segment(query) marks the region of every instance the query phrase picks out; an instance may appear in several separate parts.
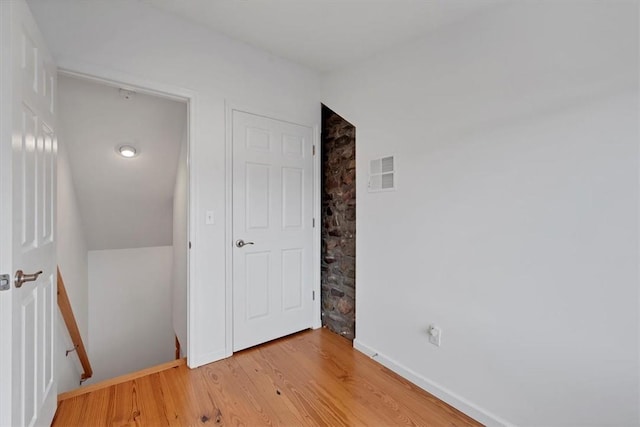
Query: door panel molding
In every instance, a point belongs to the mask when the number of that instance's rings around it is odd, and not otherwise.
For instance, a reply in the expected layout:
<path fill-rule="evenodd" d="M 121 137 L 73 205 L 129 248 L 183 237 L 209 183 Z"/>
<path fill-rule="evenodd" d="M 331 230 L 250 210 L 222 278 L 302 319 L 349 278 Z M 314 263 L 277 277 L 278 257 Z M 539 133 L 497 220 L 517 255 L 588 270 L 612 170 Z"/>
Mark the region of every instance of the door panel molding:
<path fill-rule="evenodd" d="M 57 385 L 55 373 L 55 311 L 56 293 L 52 291 L 51 278 L 55 271 L 56 179 L 57 126 L 55 114 L 56 67 L 25 0 L 16 0 L 8 2 L 0 2 L 0 46 L 3 57 L 0 86 L 1 101 L 0 134 L 0 196 L 2 200 L 0 214 L 0 272 L 11 275 L 20 270 L 46 272 L 39 278 L 38 274 L 22 286 L 12 283 L 10 288 L 0 293 L 0 425 L 49 425 L 55 412 Z"/>
<path fill-rule="evenodd" d="M 233 177 L 233 240 L 247 239 L 256 243 L 247 248 L 237 245 L 233 252 L 233 350 L 237 351 L 311 327 L 313 312 L 313 271 L 312 264 L 313 230 L 312 226 L 313 200 L 309 196 L 313 191 L 313 131 L 311 127 L 233 110 Z M 290 156 L 285 148 L 288 135 L 297 135 L 309 156 Z M 299 310 L 286 310 L 283 303 L 289 296 L 282 294 L 284 290 L 300 294 L 301 306 Z M 282 258 L 285 250 L 305 248 L 300 264 L 287 262 Z M 301 277 L 296 285 L 282 286 L 285 275 L 288 282 L 294 281 L 296 275 Z"/>

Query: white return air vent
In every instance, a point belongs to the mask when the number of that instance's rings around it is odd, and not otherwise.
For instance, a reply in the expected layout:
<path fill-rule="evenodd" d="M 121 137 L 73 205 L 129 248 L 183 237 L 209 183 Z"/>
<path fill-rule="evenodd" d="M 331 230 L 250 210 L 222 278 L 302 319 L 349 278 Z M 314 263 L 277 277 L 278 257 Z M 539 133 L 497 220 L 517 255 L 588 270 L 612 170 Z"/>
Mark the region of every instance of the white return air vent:
<path fill-rule="evenodd" d="M 368 187 L 370 192 L 390 191 L 395 189 L 395 163 L 393 155 L 379 159 L 373 160 L 370 162 L 369 181 Z"/>

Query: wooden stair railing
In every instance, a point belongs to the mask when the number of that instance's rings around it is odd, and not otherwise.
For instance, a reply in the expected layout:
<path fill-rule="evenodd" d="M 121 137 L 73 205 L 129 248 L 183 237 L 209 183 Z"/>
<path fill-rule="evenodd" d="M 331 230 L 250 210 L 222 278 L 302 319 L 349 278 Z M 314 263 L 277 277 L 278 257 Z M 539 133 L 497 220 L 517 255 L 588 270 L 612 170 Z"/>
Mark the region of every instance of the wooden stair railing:
<path fill-rule="evenodd" d="M 75 350 L 76 350 L 84 372 L 81 375 L 81 383 L 91 377 L 93 373 L 86 350 L 84 346 L 66 290 L 62 276 L 58 267 L 57 272 L 57 286 L 58 304 L 66 326 L 68 330 Z"/>

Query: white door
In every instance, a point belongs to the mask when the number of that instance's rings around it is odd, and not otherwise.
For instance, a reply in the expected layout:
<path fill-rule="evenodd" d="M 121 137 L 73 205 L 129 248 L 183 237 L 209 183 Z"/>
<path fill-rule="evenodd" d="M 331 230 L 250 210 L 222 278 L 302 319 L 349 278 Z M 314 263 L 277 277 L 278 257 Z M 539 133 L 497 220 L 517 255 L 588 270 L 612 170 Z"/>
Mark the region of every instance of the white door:
<path fill-rule="evenodd" d="M 55 106 L 56 68 L 47 51 L 26 3 L 22 0 L 0 1 L 2 57 L 2 100 L 0 152 L 0 197 L 2 201 L 0 216 L 0 273 L 10 275 L 10 280 L 3 283 L 10 288 L 0 292 L 0 350 L 1 354 L 0 383 L 0 424 L 15 426 L 50 425 L 56 408 L 57 391 L 54 370 L 54 333 L 56 302 L 55 217 L 56 195 L 56 161 Z M 25 283 L 14 281 L 18 269 L 27 274 Z"/>
<path fill-rule="evenodd" d="M 240 350 L 311 327 L 313 312 L 312 299 L 313 213 L 313 153 L 312 128 L 234 110 L 232 119 L 233 177 L 233 350 Z"/>

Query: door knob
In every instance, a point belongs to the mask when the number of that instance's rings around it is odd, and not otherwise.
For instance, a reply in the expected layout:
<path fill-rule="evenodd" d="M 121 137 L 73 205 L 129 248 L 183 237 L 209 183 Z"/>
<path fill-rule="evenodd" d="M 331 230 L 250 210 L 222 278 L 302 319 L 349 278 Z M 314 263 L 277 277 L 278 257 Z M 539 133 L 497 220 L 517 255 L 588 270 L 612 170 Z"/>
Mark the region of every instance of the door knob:
<path fill-rule="evenodd" d="M 236 241 L 235 244 L 238 248 L 241 248 L 246 245 L 252 245 L 255 243 L 253 242 L 245 242 L 244 240 L 240 239 Z"/>
<path fill-rule="evenodd" d="M 25 282 L 29 282 L 36 281 L 38 277 L 44 271 L 39 271 L 35 273 L 31 274 L 26 274 L 21 270 L 17 270 L 15 274 L 14 283 L 16 288 L 20 288 Z"/>

